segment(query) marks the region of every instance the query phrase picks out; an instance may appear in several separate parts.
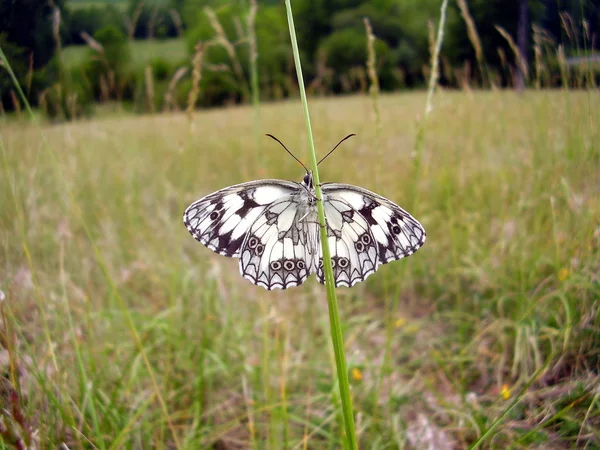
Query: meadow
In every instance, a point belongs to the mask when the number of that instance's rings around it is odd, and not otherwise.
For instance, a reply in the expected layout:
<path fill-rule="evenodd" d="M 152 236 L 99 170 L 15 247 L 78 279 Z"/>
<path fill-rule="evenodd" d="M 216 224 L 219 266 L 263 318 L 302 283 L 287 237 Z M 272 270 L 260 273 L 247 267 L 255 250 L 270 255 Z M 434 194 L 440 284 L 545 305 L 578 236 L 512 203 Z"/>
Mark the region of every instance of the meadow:
<path fill-rule="evenodd" d="M 158 40 L 154 39 L 152 40 L 135 40 L 130 43 L 130 50 L 133 64 L 137 65 L 142 64 L 146 64 L 154 59 L 159 58 L 174 64 L 179 63 L 188 57 L 184 39 L 170 39 Z M 90 55 L 95 53 L 86 45 L 72 45 L 64 48 L 63 53 L 63 62 L 68 70 L 79 67 Z"/>
<path fill-rule="evenodd" d="M 312 277 L 301 287 L 271 293 L 240 278 L 236 261 L 216 255 L 192 239 L 180 219 L 188 203 L 227 185 L 262 178 L 302 179 L 303 169 L 272 140 L 256 135 L 253 109 L 247 106 L 179 114 L 111 117 L 58 125 L 0 122 L 2 170 L 0 196 L 0 287 L 2 291 L 0 331 L 0 398 L 10 414 L 1 414 L 6 449 L 13 432 L 39 442 L 41 448 L 93 448 L 338 449 L 343 428 L 324 287 Z M 321 180 L 357 184 L 392 199 L 413 214 L 427 229 L 427 243 L 411 257 L 383 266 L 364 283 L 338 292 L 360 449 L 438 448 L 598 448 L 600 444 L 600 301 L 600 95 L 598 91 L 459 92 L 439 90 L 431 113 L 423 123 L 424 91 L 380 96 L 381 132 L 375 123 L 371 98 L 361 95 L 309 100 L 317 150 L 322 156 L 348 133 L 357 133 L 320 166 Z M 300 159 L 307 161 L 307 140 L 299 101 L 261 104 L 258 131 L 279 137 Z"/>

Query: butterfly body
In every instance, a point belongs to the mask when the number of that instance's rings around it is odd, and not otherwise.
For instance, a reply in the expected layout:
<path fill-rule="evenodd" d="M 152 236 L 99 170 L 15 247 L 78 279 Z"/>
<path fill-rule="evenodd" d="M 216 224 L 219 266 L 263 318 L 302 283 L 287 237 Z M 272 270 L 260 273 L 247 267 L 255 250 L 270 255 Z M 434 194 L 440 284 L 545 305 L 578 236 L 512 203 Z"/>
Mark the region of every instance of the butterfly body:
<path fill-rule="evenodd" d="M 191 204 L 184 212 L 184 224 L 193 237 L 212 250 L 224 256 L 239 258 L 241 275 L 250 281 L 269 290 L 277 288 L 284 289 L 302 284 L 312 273 L 316 273 L 318 280 L 324 284 L 324 277 L 317 210 L 317 198 L 312 175 L 309 170 L 301 183 L 274 179 L 249 182 L 222 189 Z M 424 243 L 426 234 L 420 223 L 396 204 L 363 188 L 337 183 L 323 183 L 321 188 L 336 286 L 353 286 L 375 272 L 380 265 L 412 254 Z"/>

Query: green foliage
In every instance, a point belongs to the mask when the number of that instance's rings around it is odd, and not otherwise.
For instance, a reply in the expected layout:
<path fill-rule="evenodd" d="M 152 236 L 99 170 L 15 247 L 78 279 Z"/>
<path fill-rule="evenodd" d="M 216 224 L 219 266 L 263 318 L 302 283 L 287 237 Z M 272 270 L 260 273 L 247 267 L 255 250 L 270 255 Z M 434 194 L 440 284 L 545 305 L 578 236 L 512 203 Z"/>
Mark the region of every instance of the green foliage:
<path fill-rule="evenodd" d="M 289 43 L 289 33 L 285 16 L 285 10 L 281 5 L 259 7 L 256 19 L 255 27 L 258 50 L 258 60 L 259 74 L 263 79 L 261 83 L 265 83 L 265 77 L 268 84 L 261 87 L 261 91 L 272 89 L 279 87 L 282 91 L 286 91 L 289 66 L 292 56 Z"/>
<path fill-rule="evenodd" d="M 190 0 L 139 1 L 73 0 L 66 4 L 62 0 L 53 3 L 61 9 L 61 35 L 65 69 L 74 68 L 73 81 L 78 86 L 92 86 L 93 98 L 105 98 L 99 83 L 111 73 L 119 73 L 119 83 L 113 83 L 111 97 L 129 101 L 144 90 L 143 70 L 150 62 L 157 85 L 170 79 L 179 67 L 190 66 L 195 46 L 200 40 L 206 44 L 199 100 L 201 106 L 250 101 L 249 48 L 247 37 L 248 3 L 225 0 L 196 1 Z M 439 14 L 440 0 L 412 0 L 399 2 L 394 0 L 294 0 L 293 4 L 307 85 L 319 80 L 323 89 L 335 92 L 365 89 L 367 84 L 364 68 L 366 63 L 364 17 L 368 17 L 376 37 L 377 69 L 382 91 L 423 86 L 430 63 L 429 21 L 435 26 Z M 527 0 L 531 23 L 543 29 L 540 86 L 593 86 L 599 79 L 597 66 L 586 63 L 565 65 L 557 57 L 558 44 L 562 45 L 567 58 L 594 54 L 600 23 L 600 5 L 592 0 Z M 58 67 L 43 69 L 54 53 L 54 40 L 51 34 L 51 9 L 48 2 L 0 0 L 0 41 L 31 101 L 35 104 L 45 89 L 60 81 Z M 283 4 L 275 1 L 259 2 L 254 28 L 258 50 L 258 75 L 262 99 L 276 99 L 296 94 Z M 500 25 L 516 40 L 519 1 L 487 0 L 469 0 L 468 4 L 483 46 L 484 68 L 497 84 L 512 84 L 514 73 L 514 55 L 507 42 L 495 28 Z M 456 2 L 451 2 L 442 52 L 442 83 L 459 87 L 463 81 L 488 84 L 482 75 Z M 106 56 L 95 53 L 82 44 L 81 32 L 93 35 L 108 28 L 127 34 L 127 26 L 138 11 L 133 41 L 128 44 L 129 54 L 123 44 L 112 56 L 110 47 Z M 233 59 L 216 37 L 215 30 L 204 11 L 208 5 L 214 12 L 236 54 Z M 3 76 L 0 80 L 0 95 L 4 109 L 12 109 L 11 82 Z M 163 39 L 177 34 L 171 11 L 176 11 L 183 21 L 184 35 L 181 39 Z M 533 43 L 529 34 L 528 58 L 531 84 L 535 75 Z M 183 99 L 190 74 L 190 69 L 175 89 Z"/>
<path fill-rule="evenodd" d="M 201 104 L 206 105 L 222 104 L 226 102 L 237 102 L 248 98 L 250 49 L 246 39 L 247 31 L 246 20 L 248 9 L 238 4 L 229 4 L 215 11 L 218 20 L 225 34 L 225 37 L 236 53 L 233 59 L 219 39 L 213 26 L 204 10 L 196 10 L 197 17 L 195 26 L 186 33 L 187 50 L 192 54 L 198 42 L 204 42 L 205 49 L 201 83 Z M 256 31 L 258 51 L 258 63 L 260 78 L 268 80 L 268 88 L 286 91 L 288 87 L 286 75 L 291 54 L 287 41 L 289 37 L 284 10 L 280 5 L 259 7 L 256 19 Z M 236 23 L 242 23 L 242 35 L 240 36 Z M 241 69 L 241 73 L 237 73 L 235 67 L 237 63 Z"/>
<path fill-rule="evenodd" d="M 29 85 L 25 84 L 26 76 L 28 69 L 24 56 L 25 50 L 13 43 L 8 41 L 5 33 L 0 33 L 0 46 L 7 58 L 17 78 L 29 93 Z M 10 95 L 11 90 L 14 90 L 13 81 L 3 73 L 0 77 L 0 98 L 3 108 L 10 110 L 12 109 L 12 99 Z"/>
<path fill-rule="evenodd" d="M 178 31 L 172 16 L 169 11 L 169 7 L 166 1 L 157 0 L 143 2 L 136 23 L 134 33 L 134 37 L 139 39 L 156 38 L 160 39 L 173 38 L 178 36 Z M 140 4 L 140 0 L 129 0 L 126 13 L 129 18 L 133 17 L 138 9 Z"/>
<path fill-rule="evenodd" d="M 127 39 L 124 33 L 118 28 L 112 25 L 109 25 L 97 31 L 94 35 L 94 39 L 102 45 L 103 49 L 102 58 L 109 68 L 117 72 L 122 72 L 130 60 L 130 53 Z"/>
<path fill-rule="evenodd" d="M 122 99 L 126 91 L 131 91 L 133 79 L 131 72 L 131 59 L 127 38 L 119 28 L 109 25 L 95 32 L 94 39 L 103 47 L 101 53 L 91 47 L 88 51 L 88 58 L 82 69 L 85 77 L 89 82 L 95 97 L 102 100 Z"/>
<path fill-rule="evenodd" d="M 335 14 L 345 7 L 358 5 L 359 1 L 352 1 L 306 0 L 301 0 L 293 3 L 293 5 L 296 28 L 301 56 L 304 63 L 304 72 L 306 77 L 309 78 L 315 75 L 315 71 L 316 53 L 321 39 L 328 35 L 333 29 L 331 21 Z"/>
<path fill-rule="evenodd" d="M 55 42 L 52 25 L 54 8 L 61 9 L 65 1 L 57 0 L 51 5 L 47 2 L 36 0 L 0 0 L 0 43 L 21 85 L 25 87 L 25 91 L 31 103 L 37 104 L 40 92 L 53 82 L 52 74 L 43 70 L 52 58 L 55 51 Z M 0 78 L 0 98 L 3 108 L 10 110 L 14 105 L 9 91 L 14 88 L 9 78 L 3 72 Z M 5 70 L 0 68 L 1 73 Z"/>
<path fill-rule="evenodd" d="M 365 32 L 357 29 L 345 29 L 333 33 L 321 42 L 321 49 L 326 56 L 327 65 L 334 70 L 337 76 L 348 76 L 353 69 L 359 68 L 361 76 L 366 76 L 365 68 L 365 64 L 367 57 L 367 38 Z M 380 87 L 385 88 L 394 88 L 394 79 L 391 73 L 394 63 L 391 58 L 392 54 L 388 46 L 384 41 L 377 39 L 375 42 L 375 49 L 377 57 L 377 69 L 380 80 Z M 334 90 L 341 91 L 339 81 L 333 86 Z"/>
<path fill-rule="evenodd" d="M 61 25 L 61 36 L 63 45 L 81 45 L 86 43 L 81 36 L 82 31 L 92 36 L 98 31 L 108 26 L 117 26 L 121 31 L 125 31 L 123 12 L 112 4 L 107 4 L 103 6 L 95 5 L 79 8 L 67 8 L 63 11 Z"/>
<path fill-rule="evenodd" d="M 131 59 L 132 64 L 137 66 L 146 64 L 155 59 L 163 59 L 167 61 L 171 64 L 189 64 L 189 60 L 184 39 L 171 39 L 169 40 L 135 40 L 129 43 Z M 87 45 L 77 46 L 70 46 L 63 49 L 63 55 L 65 67 L 73 68 L 78 67 L 90 57 L 89 48 Z"/>
<path fill-rule="evenodd" d="M 54 53 L 55 45 L 52 28 L 54 8 L 63 9 L 64 0 L 57 0 L 51 4 L 47 2 L 38 0 L 0 0 L 0 32 L 5 35 L 5 40 L 24 50 L 24 55 L 27 59 L 32 58 L 33 68 L 38 69 L 44 67 L 51 59 Z"/>
<path fill-rule="evenodd" d="M 227 51 L 221 44 L 206 45 L 215 39 L 216 33 L 207 16 L 202 9 L 195 12 L 197 17 L 195 26 L 186 32 L 186 40 L 189 54 L 193 55 L 197 42 L 203 42 L 205 46 L 200 87 L 202 95 L 200 101 L 204 104 L 222 104 L 227 101 L 239 101 L 243 94 L 242 85 L 247 79 L 248 72 L 247 67 L 248 55 L 247 44 L 235 46 L 236 57 L 245 70 L 242 80 L 235 75 L 232 65 L 234 64 Z M 242 16 L 244 10 L 237 4 L 229 4 L 215 12 L 216 16 L 224 31 L 227 39 L 233 44 L 237 39 L 234 21 Z"/>
<path fill-rule="evenodd" d="M 85 116 L 90 116 L 93 112 L 93 102 L 92 87 L 86 77 L 81 77 L 78 72 L 67 72 L 61 81 L 56 82 L 43 91 L 40 97 L 40 107 L 47 117 L 54 121 L 73 120 Z M 53 65 L 56 64 L 53 60 Z"/>
<path fill-rule="evenodd" d="M 162 81 L 167 80 L 174 72 L 172 64 L 164 58 L 160 57 L 156 57 L 151 60 L 149 64 L 151 68 L 152 73 L 155 80 Z"/>

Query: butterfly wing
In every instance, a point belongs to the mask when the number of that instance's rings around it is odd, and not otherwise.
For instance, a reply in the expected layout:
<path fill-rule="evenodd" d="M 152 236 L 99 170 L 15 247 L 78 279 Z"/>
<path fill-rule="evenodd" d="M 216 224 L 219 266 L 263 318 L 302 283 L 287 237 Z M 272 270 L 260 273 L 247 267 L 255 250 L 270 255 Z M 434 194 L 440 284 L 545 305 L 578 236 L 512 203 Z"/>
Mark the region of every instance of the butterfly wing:
<path fill-rule="evenodd" d="M 316 271 L 316 266 L 318 247 L 318 224 L 316 220 L 316 214 L 308 209 L 307 204 L 302 202 L 299 194 L 277 201 L 266 207 L 264 211 L 252 225 L 245 240 L 242 245 L 240 259 L 240 271 L 243 277 L 255 284 L 270 290 L 277 288 L 284 289 L 302 284 L 310 274 Z"/>
<path fill-rule="evenodd" d="M 185 226 L 194 238 L 210 249 L 222 255 L 230 257 L 239 257 L 241 247 L 253 223 L 264 213 L 266 208 L 274 202 L 291 196 L 296 193 L 299 187 L 298 183 L 280 180 L 261 180 L 240 184 L 225 188 L 200 199 L 189 206 L 184 212 L 183 219 Z"/>
<path fill-rule="evenodd" d="M 419 222 L 407 212 L 389 200 L 365 189 L 356 186 L 334 183 L 324 183 L 322 187 L 325 213 L 328 224 L 328 238 L 332 256 L 336 286 L 351 286 L 363 280 L 376 271 L 379 265 L 411 255 L 422 246 L 426 238 L 425 230 Z M 320 261 L 317 276 L 320 282 L 324 284 L 324 272 Z"/>
<path fill-rule="evenodd" d="M 327 232 L 336 286 L 343 286 L 350 287 L 363 280 L 376 271 L 379 264 L 378 249 L 368 222 L 346 201 L 340 198 L 329 197 L 324 195 L 324 205 L 327 224 Z M 317 275 L 320 282 L 324 284 L 324 273 L 321 257 L 319 264 Z"/>

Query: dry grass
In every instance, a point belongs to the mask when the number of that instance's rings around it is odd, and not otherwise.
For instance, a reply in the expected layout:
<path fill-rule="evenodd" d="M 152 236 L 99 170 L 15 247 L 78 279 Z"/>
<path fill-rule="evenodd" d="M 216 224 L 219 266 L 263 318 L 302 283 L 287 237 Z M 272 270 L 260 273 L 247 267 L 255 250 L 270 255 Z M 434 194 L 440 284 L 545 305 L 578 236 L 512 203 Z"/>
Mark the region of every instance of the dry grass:
<path fill-rule="evenodd" d="M 476 58 L 483 81 L 484 87 L 487 83 L 487 70 L 484 58 L 481 41 L 474 21 L 469 11 L 467 1 L 465 0 L 456 0 L 467 29 L 467 34 L 475 53 Z"/>
<path fill-rule="evenodd" d="M 284 448 L 287 440 L 291 448 L 337 448 L 340 434 L 339 405 L 331 379 L 334 369 L 322 286 L 312 279 L 300 288 L 269 293 L 240 279 L 235 261 L 217 256 L 194 241 L 180 222 L 183 209 L 193 200 L 218 188 L 255 178 L 266 169 L 269 177 L 299 180 L 303 173 L 294 160 L 265 138 L 262 166 L 251 152 L 254 124 L 251 106 L 194 113 L 192 134 L 186 114 L 110 118 L 42 128 L 49 152 L 33 125 L 11 122 L 0 129 L 3 188 L 0 192 L 0 281 L 8 327 L 0 323 L 0 346 L 13 349 L 14 368 L 2 367 L 13 382 L 3 385 L 2 399 L 17 389 L 25 422 L 46 446 L 117 448 L 175 447 L 171 425 L 183 448 Z M 423 448 L 435 441 L 439 448 L 465 448 L 502 417 L 483 444 L 483 448 L 600 446 L 600 411 L 598 401 L 600 193 L 600 112 L 597 92 L 527 92 L 521 97 L 509 92 L 463 94 L 440 91 L 423 142 L 422 176 L 417 186 L 410 186 L 416 129 L 426 94 L 379 95 L 383 166 L 375 155 L 376 129 L 367 95 L 312 101 L 313 132 L 321 154 L 350 132 L 358 134 L 320 168 L 325 181 L 339 181 L 374 188 L 372 165 L 385 167 L 378 175 L 377 191 L 403 205 L 410 204 L 414 190 L 418 190 L 418 216 L 428 231 L 428 243 L 412 257 L 383 267 L 365 283 L 339 293 L 361 448 Z M 263 132 L 273 132 L 302 158 L 307 147 L 299 104 L 293 101 L 261 106 Z M 380 372 L 385 345 L 391 347 L 391 370 Z M 382 305 L 392 295 L 399 307 L 389 312 Z M 392 319 L 395 329 L 388 343 L 384 324 Z"/>

